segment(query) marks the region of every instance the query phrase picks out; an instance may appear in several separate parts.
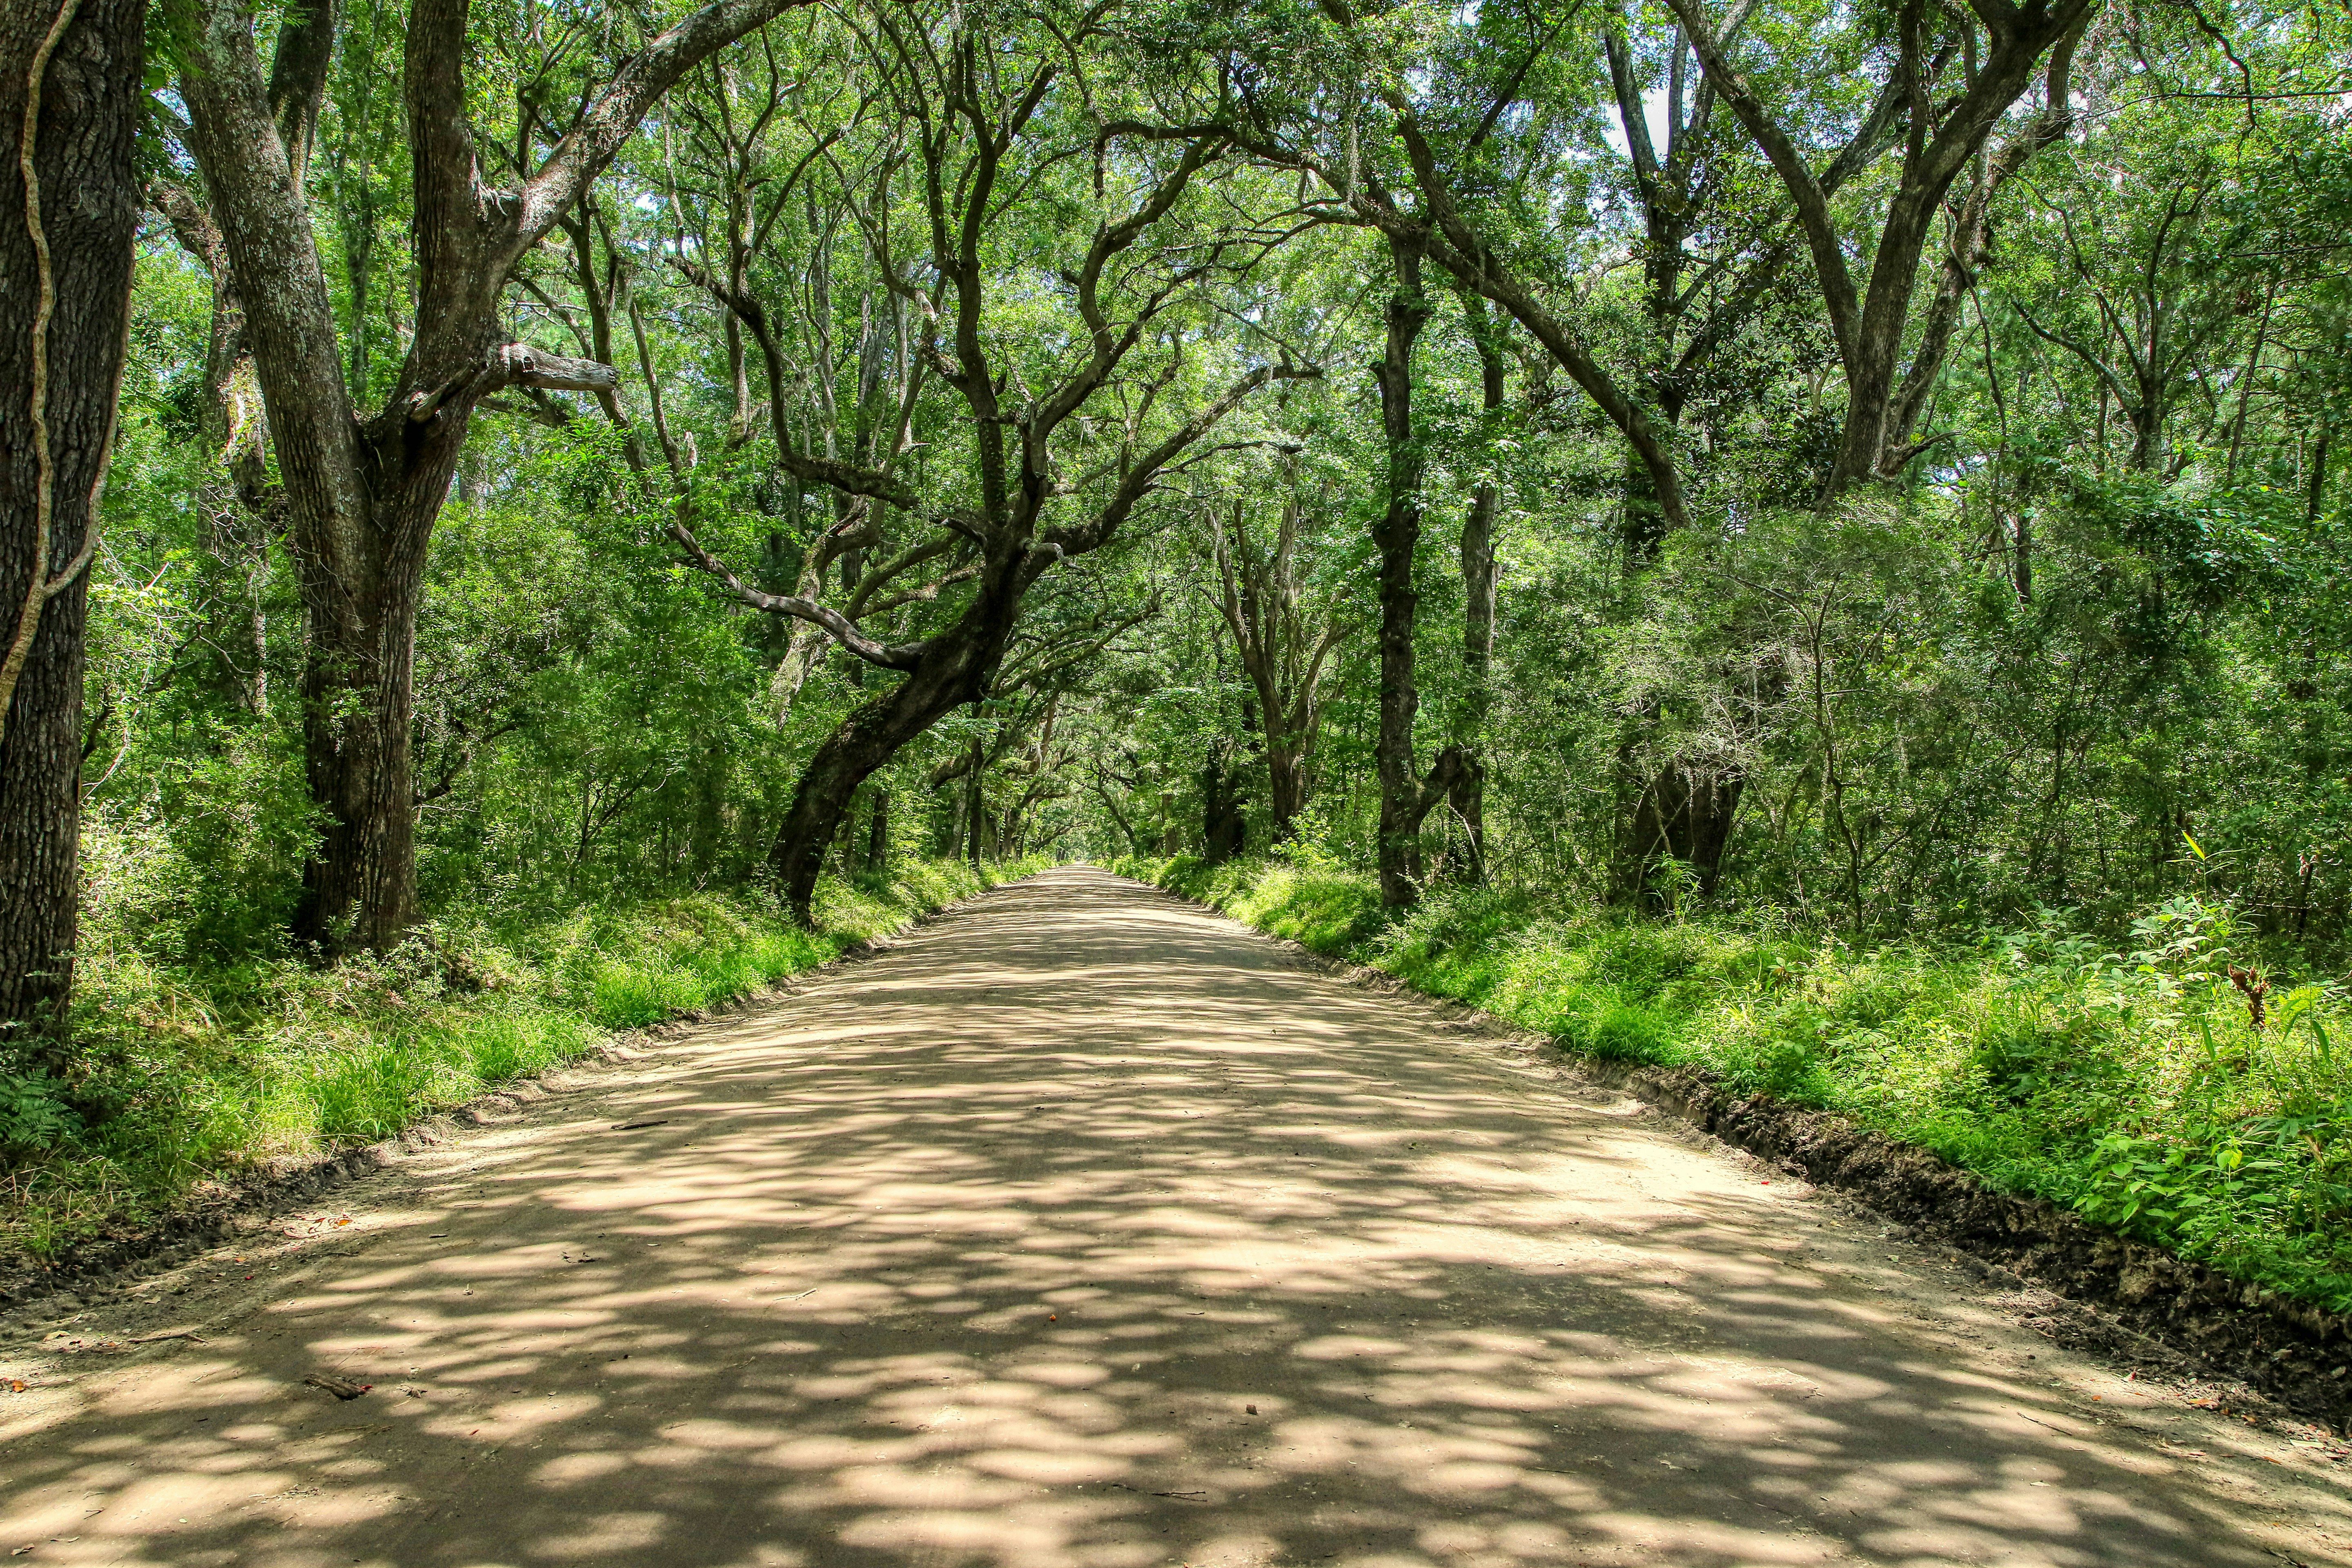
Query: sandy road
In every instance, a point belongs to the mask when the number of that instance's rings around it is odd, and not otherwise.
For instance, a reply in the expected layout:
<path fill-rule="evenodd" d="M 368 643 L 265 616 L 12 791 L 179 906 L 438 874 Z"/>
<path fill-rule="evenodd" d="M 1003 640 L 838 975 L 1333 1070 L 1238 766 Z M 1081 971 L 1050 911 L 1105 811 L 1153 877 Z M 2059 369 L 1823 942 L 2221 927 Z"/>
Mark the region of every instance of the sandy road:
<path fill-rule="evenodd" d="M 527 1113 L 409 1157 L 319 1211 L 0 1346 L 0 1549 L 42 1563 L 402 1564 L 1349 1565 L 1961 1563 L 2169 1565 L 2352 1563 L 2347 1467 L 2060 1352 L 1869 1224 L 1512 1048 L 1440 1029 L 1428 1013 L 1298 969 L 1278 946 L 1135 885 L 1079 869 L 1003 889 L 772 1005 L 663 1043 L 642 1060 L 579 1073 Z M 177 1328 L 202 1334 L 102 1355 L 89 1347 Z M 374 1385 L 346 1404 L 302 1381 L 318 1373 Z"/>

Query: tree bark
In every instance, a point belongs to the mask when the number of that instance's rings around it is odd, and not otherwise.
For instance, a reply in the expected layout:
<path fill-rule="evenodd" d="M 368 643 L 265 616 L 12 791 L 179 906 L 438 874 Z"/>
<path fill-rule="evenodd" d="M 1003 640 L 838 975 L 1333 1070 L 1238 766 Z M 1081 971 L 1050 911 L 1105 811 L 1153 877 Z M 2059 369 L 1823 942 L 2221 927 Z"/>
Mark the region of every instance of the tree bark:
<path fill-rule="evenodd" d="M 1483 805 L 1486 772 L 1482 755 L 1492 709 L 1492 672 L 1497 588 L 1496 532 L 1501 494 L 1499 484 L 1490 477 L 1475 486 L 1461 535 L 1459 560 L 1465 601 L 1464 634 L 1465 689 L 1456 711 L 1452 740 L 1465 755 L 1450 794 L 1449 808 L 1460 826 L 1466 844 L 1462 879 L 1483 884 L 1486 876 Z M 1505 404 L 1506 385 L 1501 324 L 1487 315 L 1483 300 L 1463 290 L 1465 321 L 1481 365 L 1482 423 L 1486 439 L 1493 441 Z"/>
<path fill-rule="evenodd" d="M 1421 251 L 1406 238 L 1391 237 L 1395 284 L 1387 307 L 1383 357 L 1376 367 L 1387 466 L 1385 506 L 1373 531 L 1380 560 L 1379 712 L 1376 760 L 1381 795 L 1376 860 L 1382 904 L 1389 909 L 1407 908 L 1418 900 L 1422 872 L 1419 842 L 1421 783 L 1415 763 L 1413 733 L 1418 706 L 1414 640 L 1418 602 L 1412 570 L 1422 526 L 1423 454 L 1415 437 L 1412 407 L 1412 361 L 1415 344 L 1433 310 L 1421 288 Z"/>
<path fill-rule="evenodd" d="M 873 793 L 866 857 L 866 870 L 887 874 L 890 864 L 889 813 L 890 796 L 887 789 L 877 788 Z"/>
<path fill-rule="evenodd" d="M 1238 749 L 1230 739 L 1221 738 L 1213 742 L 1202 769 L 1203 858 L 1212 865 L 1223 864 L 1240 857 L 1247 848 L 1247 822 L 1244 808 L 1243 784 L 1246 774 L 1236 754 Z"/>
<path fill-rule="evenodd" d="M 70 1068 L 69 1011 L 77 926 L 79 783 L 87 568 L 115 422 L 140 196 L 132 153 L 142 107 L 143 0 L 80 0 L 74 5 L 12 0 L 0 12 L 0 121 L 10 135 L 0 188 L 0 647 L 6 647 L 14 689 L 0 692 L 0 1051 L 60 1073 Z M 29 108 L 34 135 L 29 159 L 23 144 Z"/>
<path fill-rule="evenodd" d="M 979 593 L 947 633 L 929 641 L 926 655 L 905 679 L 858 706 L 819 746 L 802 773 L 790 807 L 771 847 L 770 867 L 794 918 L 807 924 L 824 855 L 858 786 L 909 742 L 958 706 L 982 700 L 1012 633 L 1023 587 L 1019 562 L 999 560 L 982 576 Z M 984 769 L 976 756 L 968 789 L 964 849 L 976 865 L 982 858 L 982 823 L 985 806 L 977 794 Z"/>
<path fill-rule="evenodd" d="M 1691 759 L 1677 757 L 1653 773 L 1641 792 L 1622 837 L 1615 872 L 1614 897 L 1622 901 L 1638 900 L 1649 908 L 1664 908 L 1665 899 L 1652 884 L 1653 874 L 1663 859 L 1672 858 L 1690 868 L 1693 890 L 1702 898 L 1713 896 L 1746 778 L 1735 765 L 1709 768 Z"/>

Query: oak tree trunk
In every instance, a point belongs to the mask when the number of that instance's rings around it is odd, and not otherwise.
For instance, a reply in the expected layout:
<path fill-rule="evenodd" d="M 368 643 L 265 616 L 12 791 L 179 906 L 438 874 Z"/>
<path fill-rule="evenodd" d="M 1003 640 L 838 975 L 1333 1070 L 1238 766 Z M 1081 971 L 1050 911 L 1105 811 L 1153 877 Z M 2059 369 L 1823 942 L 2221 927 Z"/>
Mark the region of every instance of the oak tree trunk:
<path fill-rule="evenodd" d="M 1497 586 L 1496 531 L 1501 500 L 1499 486 L 1490 479 L 1475 487 L 1460 541 L 1459 560 L 1465 600 L 1464 635 L 1465 691 L 1457 708 L 1453 740 L 1463 752 L 1463 762 L 1451 785 L 1448 806 L 1465 840 L 1461 879 L 1475 884 L 1486 881 L 1486 833 L 1483 816 L 1485 769 L 1482 753 L 1492 707 L 1492 671 Z M 1465 316 L 1481 366 L 1483 418 L 1490 439 L 1501 416 L 1507 391 L 1500 323 L 1488 317 L 1483 302 L 1464 292 Z"/>
<path fill-rule="evenodd" d="M 1244 808 L 1246 770 L 1238 754 L 1238 748 L 1228 739 L 1213 743 L 1202 769 L 1203 858 L 1212 865 L 1223 864 L 1243 855 L 1247 847 L 1247 822 Z"/>
<path fill-rule="evenodd" d="M 0 122 L 8 136 L 0 175 L 0 650 L 31 628 L 0 731 L 0 1045 L 40 1066 L 66 1068 L 77 916 L 87 544 L 114 423 L 140 197 L 131 157 L 141 110 L 144 0 L 81 0 L 51 42 L 61 7 L 50 0 L 9 0 L 0 7 Z M 21 139 L 41 56 L 32 191 L 21 175 Z M 35 354 L 43 354 L 42 441 L 34 423 Z M 31 220 L 36 212 L 48 256 L 42 265 Z M 47 295 L 47 331 L 37 339 L 37 310 Z"/>
<path fill-rule="evenodd" d="M 1286 841 L 1305 806 L 1306 775 L 1303 759 L 1295 746 L 1281 742 L 1269 735 L 1265 750 L 1268 774 L 1268 842 L 1277 844 Z M 1284 736 L 1280 742 L 1287 742 L 1291 737 Z"/>
<path fill-rule="evenodd" d="M 415 568 L 378 558 L 324 564 L 309 556 L 298 559 L 309 635 L 302 689 L 305 772 L 311 800 L 323 810 L 320 837 L 304 869 L 302 891 L 294 920 L 294 935 L 331 953 L 348 948 L 383 949 L 394 944 L 415 921 L 415 789 L 411 762 L 414 633 L 423 557 L 419 547 Z"/>
<path fill-rule="evenodd" d="M 1649 909 L 1664 909 L 1667 901 L 1662 889 L 1654 885 L 1657 868 L 1669 858 L 1689 868 L 1693 891 L 1703 898 L 1712 896 L 1719 880 L 1723 859 L 1746 779 L 1735 766 L 1710 767 L 1679 757 L 1659 768 L 1647 779 L 1623 830 L 1615 868 L 1613 895 L 1621 901 L 1638 901 Z"/>
<path fill-rule="evenodd" d="M 950 630 L 927 643 L 923 656 L 906 676 L 857 708 L 822 742 L 802 773 L 790 807 L 770 850 L 769 866 L 793 917 L 804 924 L 811 921 L 814 892 L 827 851 L 860 784 L 952 709 L 985 697 L 1014 625 L 1024 584 L 1018 556 L 989 561 L 971 605 Z M 985 810 L 967 808 L 964 848 L 978 863 Z M 983 771 L 976 757 L 969 787 L 976 791 Z"/>
<path fill-rule="evenodd" d="M 1412 905 L 1418 899 L 1422 869 L 1418 841 L 1421 787 L 1414 758 L 1414 727 L 1418 706 L 1414 640 L 1418 602 L 1412 570 L 1422 526 L 1422 452 L 1415 439 L 1412 409 L 1412 359 L 1415 343 L 1433 311 L 1421 289 L 1420 255 L 1409 243 L 1391 240 L 1397 282 L 1387 307 L 1383 358 L 1376 367 L 1388 467 L 1386 505 L 1373 531 L 1380 559 L 1379 715 L 1376 758 L 1381 795 L 1377 857 L 1382 906 L 1395 910 Z"/>
<path fill-rule="evenodd" d="M 887 788 L 874 790 L 866 857 L 866 870 L 887 874 L 890 865 L 889 844 L 889 817 L 890 795 Z"/>

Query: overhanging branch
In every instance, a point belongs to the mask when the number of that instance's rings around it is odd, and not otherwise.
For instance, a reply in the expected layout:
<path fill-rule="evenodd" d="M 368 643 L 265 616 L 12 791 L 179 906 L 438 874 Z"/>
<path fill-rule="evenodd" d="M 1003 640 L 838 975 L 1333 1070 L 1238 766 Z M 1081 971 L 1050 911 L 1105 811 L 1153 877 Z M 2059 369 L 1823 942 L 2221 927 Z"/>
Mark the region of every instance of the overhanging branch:
<path fill-rule="evenodd" d="M 684 521 L 673 521 L 668 531 L 686 552 L 690 563 L 721 582 L 739 601 L 754 609 L 806 621 L 822 628 L 847 651 L 878 667 L 901 670 L 915 669 L 925 647 L 921 643 L 886 645 L 866 636 L 846 616 L 808 597 L 770 594 L 749 585 L 701 544 Z"/>

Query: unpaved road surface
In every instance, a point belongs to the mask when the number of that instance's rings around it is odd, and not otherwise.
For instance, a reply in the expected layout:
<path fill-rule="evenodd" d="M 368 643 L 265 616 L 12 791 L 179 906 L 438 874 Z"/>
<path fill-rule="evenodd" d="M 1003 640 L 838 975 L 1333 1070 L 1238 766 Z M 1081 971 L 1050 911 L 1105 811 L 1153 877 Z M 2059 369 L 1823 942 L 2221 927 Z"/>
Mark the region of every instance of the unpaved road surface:
<path fill-rule="evenodd" d="M 415 1153 L 320 1206 L 0 1348 L 0 1549 L 44 1564 L 745 1565 L 1562 1564 L 2311 1564 L 2352 1563 L 2345 1463 L 2059 1351 L 1881 1226 L 1511 1046 L 1443 1027 L 1434 1012 L 1302 969 L 1280 946 L 1134 884 L 1073 869 L 1000 890 L 768 1006 L 659 1042 L 635 1061 L 577 1072 L 520 1113 Z M 347 1403 L 303 1381 L 315 1375 L 373 1385 Z"/>

